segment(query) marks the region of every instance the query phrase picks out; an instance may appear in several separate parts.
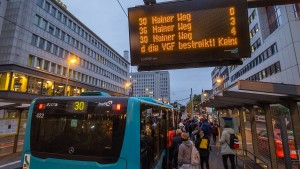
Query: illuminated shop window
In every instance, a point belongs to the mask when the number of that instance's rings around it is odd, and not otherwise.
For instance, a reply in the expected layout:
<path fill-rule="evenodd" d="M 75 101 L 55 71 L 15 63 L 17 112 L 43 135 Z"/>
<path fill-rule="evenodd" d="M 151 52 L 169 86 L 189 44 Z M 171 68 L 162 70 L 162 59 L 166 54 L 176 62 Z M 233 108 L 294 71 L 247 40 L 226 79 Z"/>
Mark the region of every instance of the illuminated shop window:
<path fill-rule="evenodd" d="M 7 73 L 0 73 L 0 90 L 8 90 L 9 81 L 10 77 L 10 73 L 6 72 Z"/>
<path fill-rule="evenodd" d="M 53 81 L 45 80 L 43 82 L 42 94 L 45 95 L 53 95 L 54 87 L 54 82 Z"/>
<path fill-rule="evenodd" d="M 37 94 L 41 94 L 42 90 L 42 79 L 37 78 L 33 77 L 29 77 L 28 84 L 28 88 L 27 92 L 30 93 Z"/>
<path fill-rule="evenodd" d="M 11 91 L 22 92 L 26 92 L 28 79 L 28 76 L 18 73 L 13 73 L 12 81 L 11 86 Z"/>
<path fill-rule="evenodd" d="M 54 95 L 57 96 L 64 96 L 65 84 L 57 83 L 55 83 L 54 86 Z"/>

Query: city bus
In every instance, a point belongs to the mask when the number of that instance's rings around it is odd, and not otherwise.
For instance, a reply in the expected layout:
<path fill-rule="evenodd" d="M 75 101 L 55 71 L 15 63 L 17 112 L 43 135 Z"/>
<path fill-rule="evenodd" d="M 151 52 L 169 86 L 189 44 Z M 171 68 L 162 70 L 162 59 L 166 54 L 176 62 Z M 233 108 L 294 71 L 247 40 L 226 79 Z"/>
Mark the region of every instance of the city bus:
<path fill-rule="evenodd" d="M 26 169 L 99 169 L 103 168 L 108 169 L 138 169 L 167 168 L 167 156 L 168 152 L 166 147 L 167 131 L 170 125 L 174 124 L 174 112 L 172 106 L 164 104 L 151 98 L 98 96 L 89 96 L 65 97 L 51 97 L 34 99 L 30 106 L 24 143 L 21 162 L 21 168 Z"/>

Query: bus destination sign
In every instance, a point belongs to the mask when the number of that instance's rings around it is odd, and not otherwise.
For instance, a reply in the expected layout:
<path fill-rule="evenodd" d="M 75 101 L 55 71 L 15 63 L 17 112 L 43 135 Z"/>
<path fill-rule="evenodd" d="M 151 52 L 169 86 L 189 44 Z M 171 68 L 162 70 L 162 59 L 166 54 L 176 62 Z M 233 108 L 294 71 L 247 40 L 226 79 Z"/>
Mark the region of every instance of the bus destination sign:
<path fill-rule="evenodd" d="M 131 65 L 158 65 L 171 64 L 194 63 L 212 62 L 230 60 L 236 60 L 245 57 L 250 57 L 249 38 L 249 30 L 247 20 L 247 12 L 246 1 L 230 0 L 226 0 L 222 1 L 218 0 L 194 0 L 190 1 L 184 1 L 164 3 L 155 5 L 135 7 L 129 9 L 129 20 L 131 55 Z"/>

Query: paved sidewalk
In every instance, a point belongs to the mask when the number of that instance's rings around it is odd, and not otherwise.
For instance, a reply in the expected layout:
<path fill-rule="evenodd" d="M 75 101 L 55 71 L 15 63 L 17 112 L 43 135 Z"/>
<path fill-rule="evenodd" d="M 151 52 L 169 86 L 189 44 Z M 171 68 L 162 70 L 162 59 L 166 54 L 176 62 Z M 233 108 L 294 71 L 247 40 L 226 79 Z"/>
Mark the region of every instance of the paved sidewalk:
<path fill-rule="evenodd" d="M 14 153 L 3 156 L 0 156 L 0 166 L 4 165 L 5 164 L 21 160 L 21 152 L 16 152 L 18 153 Z"/>

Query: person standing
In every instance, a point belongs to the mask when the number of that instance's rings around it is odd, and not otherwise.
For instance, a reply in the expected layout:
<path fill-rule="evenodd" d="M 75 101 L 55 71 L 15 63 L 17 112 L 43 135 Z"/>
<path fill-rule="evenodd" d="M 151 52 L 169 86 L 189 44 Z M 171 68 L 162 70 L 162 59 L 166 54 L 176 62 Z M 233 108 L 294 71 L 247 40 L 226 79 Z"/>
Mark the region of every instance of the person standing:
<path fill-rule="evenodd" d="M 181 136 L 182 132 L 181 129 L 177 129 L 176 131 L 176 135 L 173 137 L 172 142 L 171 148 L 172 150 L 172 164 L 173 168 L 177 168 L 178 164 L 178 156 L 179 146 L 181 145 L 182 141 Z"/>
<path fill-rule="evenodd" d="M 228 126 L 230 125 L 225 124 L 224 128 L 221 135 L 220 141 L 219 141 L 221 145 L 221 153 L 223 161 L 223 164 L 225 169 L 229 169 L 227 161 L 229 157 L 229 159 L 231 163 L 231 169 L 235 169 L 235 159 L 234 161 L 235 155 L 235 150 L 230 148 L 229 143 L 230 145 L 230 136 L 231 134 L 235 134 L 233 129 Z"/>
<path fill-rule="evenodd" d="M 195 145 L 199 152 L 200 156 L 200 161 L 201 169 L 204 169 L 204 162 L 206 165 L 206 169 L 209 169 L 209 163 L 210 147 L 210 141 L 208 136 L 203 133 L 205 132 L 201 131 L 196 136 L 196 138 Z"/>
<path fill-rule="evenodd" d="M 219 134 L 218 127 L 218 126 L 215 122 L 212 127 L 212 131 L 213 141 L 215 145 L 216 143 L 216 139 Z"/>
<path fill-rule="evenodd" d="M 189 134 L 187 133 L 182 133 L 181 135 L 182 143 L 179 147 L 178 156 L 178 168 L 181 169 L 190 169 L 192 167 L 191 160 L 192 147 L 193 145 L 191 141 L 189 139 Z"/>

